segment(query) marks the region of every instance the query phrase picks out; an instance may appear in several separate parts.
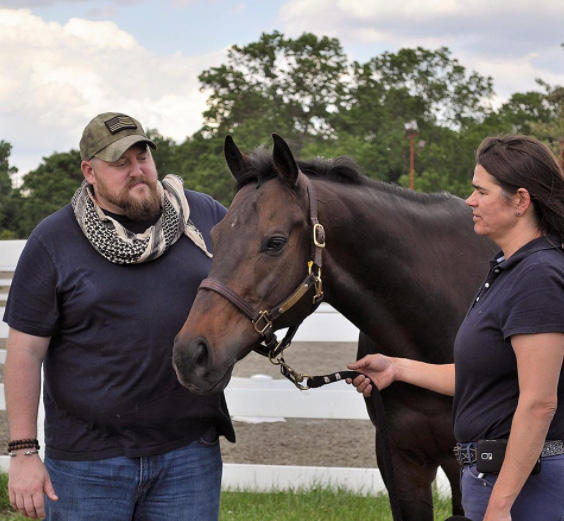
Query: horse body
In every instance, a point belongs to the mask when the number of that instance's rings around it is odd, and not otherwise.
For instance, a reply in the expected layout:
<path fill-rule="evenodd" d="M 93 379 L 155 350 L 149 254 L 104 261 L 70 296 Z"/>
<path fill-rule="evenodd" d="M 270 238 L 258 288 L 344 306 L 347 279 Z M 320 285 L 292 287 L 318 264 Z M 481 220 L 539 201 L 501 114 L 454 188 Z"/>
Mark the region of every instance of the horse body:
<path fill-rule="evenodd" d="M 473 234 L 471 212 L 460 199 L 445 195 L 424 196 L 375 182 L 360 187 L 326 182 L 315 182 L 319 201 L 319 219 L 326 228 L 327 248 L 325 253 L 323 282 L 325 299 L 379 345 L 406 356 L 439 363 L 452 362 L 452 348 L 457 328 L 488 266 L 487 261 L 492 252 L 491 243 Z"/>
<path fill-rule="evenodd" d="M 358 187 L 317 181 L 320 220 L 326 228 L 327 251 L 324 261 L 324 299 L 362 330 L 357 359 L 374 351 L 393 356 L 407 357 L 434 363 L 452 363 L 454 339 L 457 329 L 474 294 L 487 271 L 488 261 L 494 250 L 493 245 L 473 233 L 471 211 L 460 199 L 443 195 L 424 196 L 374 183 L 359 198 Z M 382 392 L 393 450 L 393 459 L 403 518 L 409 520 L 433 520 L 431 484 L 436 476 L 437 467 L 441 465 L 452 485 L 454 514 L 461 514 L 459 486 L 459 464 L 451 457 L 455 441 L 452 431 L 452 398 L 399 383 Z M 371 419 L 377 423 L 371 400 L 365 400 Z M 378 461 L 383 462 L 382 450 L 376 439 Z M 380 465 L 386 484 L 385 466 Z M 337 222 L 328 216 L 339 215 Z"/>
<path fill-rule="evenodd" d="M 319 163 L 295 162 L 286 144 L 278 137 L 270 164 L 243 156 L 231 141 L 226 143 L 226 157 L 240 188 L 225 218 L 213 229 L 214 257 L 209 277 L 223 282 L 256 309 L 270 309 L 284 300 L 303 278 L 310 255 L 311 227 L 308 218 L 309 203 L 298 166 L 311 177 L 317 194 L 318 216 L 326 235 L 322 274 L 324 299 L 361 330 L 358 357 L 374 352 L 438 363 L 451 363 L 455 334 L 475 291 L 486 273 L 494 245 L 474 234 L 470 210 L 460 199 L 447 195 L 424 195 L 365 179 L 352 172 L 350 165 L 335 164 L 324 173 L 319 173 Z M 452 399 L 397 382 L 383 392 L 403 519 L 411 521 L 433 520 L 431 485 L 439 465 L 443 467 L 453 486 L 454 513 L 461 513 L 458 485 L 458 465 L 453 457 Z M 182 330 L 176 338 L 173 357 L 179 381 L 195 393 L 219 392 L 227 385 L 234 364 L 259 344 L 261 339 L 247 318 L 223 296 L 211 291 L 200 291 Z M 279 328 L 297 324 L 315 308 L 308 295 L 275 325 Z M 366 402 L 372 421 L 376 421 L 370 402 Z M 382 451 L 376 439 L 378 461 Z M 329 179 L 336 175 L 341 182 Z"/>

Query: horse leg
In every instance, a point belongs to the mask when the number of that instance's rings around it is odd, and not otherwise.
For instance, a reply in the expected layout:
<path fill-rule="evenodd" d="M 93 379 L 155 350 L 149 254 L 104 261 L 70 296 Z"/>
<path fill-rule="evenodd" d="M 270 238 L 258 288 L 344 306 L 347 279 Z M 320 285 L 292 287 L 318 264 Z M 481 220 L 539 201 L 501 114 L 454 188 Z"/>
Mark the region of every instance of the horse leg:
<path fill-rule="evenodd" d="M 444 471 L 449 481 L 451 489 L 452 499 L 452 507 L 453 515 L 463 515 L 464 513 L 462 506 L 462 496 L 460 486 L 460 466 L 458 462 L 452 458 L 447 461 L 441 463 L 441 467 Z"/>
<path fill-rule="evenodd" d="M 405 450 L 392 446 L 392 460 L 403 521 L 433 521 L 434 517 L 432 490 L 432 484 L 436 475 L 436 465 L 430 464 L 423 464 L 415 459 L 410 451 Z M 381 444 L 376 436 L 376 454 L 379 468 L 387 489 L 389 485 L 389 477 L 383 463 L 384 459 Z"/>

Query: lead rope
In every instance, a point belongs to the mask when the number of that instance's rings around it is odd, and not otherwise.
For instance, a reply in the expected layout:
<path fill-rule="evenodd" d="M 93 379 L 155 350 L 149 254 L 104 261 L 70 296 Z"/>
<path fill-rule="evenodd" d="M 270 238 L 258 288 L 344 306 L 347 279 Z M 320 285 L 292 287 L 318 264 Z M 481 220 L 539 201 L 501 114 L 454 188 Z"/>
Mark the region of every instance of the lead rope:
<path fill-rule="evenodd" d="M 376 419 L 376 427 L 377 435 L 382 442 L 384 465 L 388 477 L 388 481 L 387 485 L 393 521 L 402 521 L 402 519 L 395 475 L 392 459 L 391 445 L 385 412 L 381 394 L 376 385 L 372 383 L 371 398 L 375 409 Z M 332 383 L 349 378 L 353 379 L 361 375 L 368 377 L 361 372 L 348 370 L 333 373 L 328 375 L 308 377 L 307 382 L 307 388 L 318 388 L 324 385 Z"/>

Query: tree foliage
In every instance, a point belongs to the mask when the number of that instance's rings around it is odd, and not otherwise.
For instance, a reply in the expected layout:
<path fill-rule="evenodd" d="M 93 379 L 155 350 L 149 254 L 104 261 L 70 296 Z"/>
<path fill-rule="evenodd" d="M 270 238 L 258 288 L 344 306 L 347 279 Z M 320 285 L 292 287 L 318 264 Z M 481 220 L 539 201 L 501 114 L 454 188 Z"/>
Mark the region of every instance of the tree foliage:
<path fill-rule="evenodd" d="M 80 168 L 80 154 L 76 149 L 66 153 L 56 153 L 43 159 L 42 163 L 37 169 L 30 172 L 25 176 L 21 190 L 21 209 L 19 217 L 19 230 L 24 236 L 28 235 L 39 222 L 71 201 L 72 197 L 84 178 Z"/>
<path fill-rule="evenodd" d="M 243 47 L 235 45 L 228 51 L 228 64 L 206 70 L 199 77 L 203 89 L 211 92 L 208 102 L 209 108 L 204 114 L 206 129 L 212 135 L 232 133 L 243 146 L 255 146 L 267 140 L 274 129 L 292 141 L 298 154 L 308 138 L 327 136 L 331 131 L 330 117 L 343 105 L 346 92 L 347 59 L 338 40 L 306 33 L 296 39 L 286 38 L 279 32 L 263 33 L 258 41 Z"/>
<path fill-rule="evenodd" d="M 276 132 L 288 141 L 298 158 L 353 156 L 369 177 L 409 186 L 410 143 L 404 136 L 404 123 L 416 119 L 420 132 L 415 142 L 415 189 L 424 192 L 447 191 L 462 196 L 468 193 L 475 163 L 474 153 L 483 137 L 504 133 L 522 133 L 536 136 L 548 143 L 558 156 L 564 131 L 564 87 L 549 85 L 538 79 L 539 90 L 515 93 L 500 108 L 493 109 L 494 90 L 492 79 L 468 70 L 444 46 L 434 50 L 418 47 L 383 53 L 363 63 L 349 60 L 337 39 L 305 33 L 295 39 L 276 32 L 261 34 L 257 41 L 244 46 L 234 45 L 229 49 L 226 64 L 203 71 L 199 78 L 202 90 L 210 94 L 202 128 L 179 144 L 163 136 L 155 128 L 147 132 L 159 148 L 153 154 L 161 178 L 167 174 L 180 174 L 188 188 L 208 193 L 227 206 L 233 197 L 233 182 L 223 158 L 223 143 L 226 135 L 232 134 L 241 149 L 249 152 L 259 146 L 271 147 L 271 133 Z M 68 203 L 82 179 L 78 152 L 56 153 L 44 159 L 37 169 L 27 174 L 21 189 L 13 188 L 9 177 L 16 171 L 8 162 L 11 146 L 0 140 L 0 232 L 0 237 L 25 237 L 42 218 Z"/>
<path fill-rule="evenodd" d="M 15 221 L 15 208 L 12 181 L 11 176 L 17 173 L 17 168 L 10 166 L 9 159 L 12 148 L 10 144 L 0 139 L 0 239 L 8 239 L 17 237 L 15 229 L 17 225 Z"/>

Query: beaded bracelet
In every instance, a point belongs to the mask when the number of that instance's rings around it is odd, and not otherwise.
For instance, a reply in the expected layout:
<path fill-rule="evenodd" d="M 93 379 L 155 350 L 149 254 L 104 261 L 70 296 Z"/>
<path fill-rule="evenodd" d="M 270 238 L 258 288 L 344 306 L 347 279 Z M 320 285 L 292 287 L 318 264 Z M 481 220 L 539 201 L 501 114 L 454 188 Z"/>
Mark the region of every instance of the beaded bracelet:
<path fill-rule="evenodd" d="M 39 450 L 39 444 L 37 439 L 23 439 L 21 440 L 13 440 L 8 443 L 8 452 L 11 453 L 16 450 L 23 449 L 34 449 Z"/>

